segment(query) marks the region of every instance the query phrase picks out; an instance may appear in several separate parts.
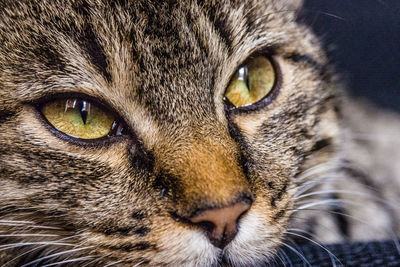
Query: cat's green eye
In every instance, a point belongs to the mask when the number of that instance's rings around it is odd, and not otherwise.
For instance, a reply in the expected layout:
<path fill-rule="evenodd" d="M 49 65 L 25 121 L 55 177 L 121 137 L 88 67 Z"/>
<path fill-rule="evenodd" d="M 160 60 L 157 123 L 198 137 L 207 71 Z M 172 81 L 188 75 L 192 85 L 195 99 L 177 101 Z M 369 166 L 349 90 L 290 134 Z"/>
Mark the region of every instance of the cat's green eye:
<path fill-rule="evenodd" d="M 241 107 L 250 105 L 258 102 L 267 96 L 272 90 L 275 84 L 276 74 L 274 67 L 270 59 L 263 56 L 260 56 L 249 59 L 244 65 L 240 66 L 231 80 L 229 85 L 225 93 L 225 97 L 236 107 Z"/>
<path fill-rule="evenodd" d="M 84 139 L 96 139 L 113 135 L 121 135 L 123 128 L 116 118 L 113 113 L 91 102 L 84 99 L 60 99 L 45 103 L 41 110 L 43 115 L 50 124 L 63 133 L 75 138 Z"/>

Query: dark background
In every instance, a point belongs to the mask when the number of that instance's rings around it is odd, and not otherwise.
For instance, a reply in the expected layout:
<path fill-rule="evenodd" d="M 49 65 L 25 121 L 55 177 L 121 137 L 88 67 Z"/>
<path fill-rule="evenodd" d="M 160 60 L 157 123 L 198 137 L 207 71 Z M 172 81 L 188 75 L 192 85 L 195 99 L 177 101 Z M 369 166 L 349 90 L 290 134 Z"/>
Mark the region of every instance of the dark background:
<path fill-rule="evenodd" d="M 316 34 L 321 37 L 327 49 L 331 59 L 344 79 L 352 95 L 366 97 L 384 108 L 400 111 L 400 0 L 305 0 L 304 6 L 300 16 L 300 20 L 311 26 Z"/>

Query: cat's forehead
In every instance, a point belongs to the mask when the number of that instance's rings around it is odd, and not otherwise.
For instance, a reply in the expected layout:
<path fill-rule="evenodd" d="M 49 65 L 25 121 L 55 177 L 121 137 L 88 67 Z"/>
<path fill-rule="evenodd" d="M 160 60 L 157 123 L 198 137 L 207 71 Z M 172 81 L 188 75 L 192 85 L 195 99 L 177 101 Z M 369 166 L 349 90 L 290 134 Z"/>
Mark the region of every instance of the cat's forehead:
<path fill-rule="evenodd" d="M 8 66 L 13 65 L 6 73 L 11 73 L 7 78 L 22 81 L 17 87 L 24 90 L 14 92 L 24 96 L 33 95 L 37 92 L 51 94 L 59 92 L 80 91 L 103 99 L 124 115 L 132 113 L 131 106 L 147 109 L 153 115 L 166 121 L 182 120 L 187 121 L 188 117 L 203 118 L 215 114 L 216 105 L 221 104 L 223 91 L 236 67 L 255 50 L 292 42 L 300 35 L 294 23 L 294 10 L 282 4 L 287 1 L 113 1 L 105 3 L 98 1 L 63 1 L 59 3 L 51 1 L 33 1 L 28 3 L 8 3 L 1 16 L 5 22 L 0 28 L 8 40 L 2 52 Z"/>

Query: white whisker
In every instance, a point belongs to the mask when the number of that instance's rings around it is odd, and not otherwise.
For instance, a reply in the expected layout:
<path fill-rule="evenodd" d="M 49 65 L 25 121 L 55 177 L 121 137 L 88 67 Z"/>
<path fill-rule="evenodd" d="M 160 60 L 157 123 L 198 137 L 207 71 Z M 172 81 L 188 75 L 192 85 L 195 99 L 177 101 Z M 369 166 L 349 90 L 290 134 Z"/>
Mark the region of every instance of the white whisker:
<path fill-rule="evenodd" d="M 366 221 L 351 215 L 340 212 L 324 209 L 303 209 L 305 210 L 322 212 L 326 212 L 332 214 L 337 214 L 351 219 L 359 222 L 373 228 L 378 231 L 380 231 L 391 236 L 394 243 L 399 254 L 400 256 L 400 243 L 396 234 L 392 228 L 385 226 L 375 226 Z M 298 219 L 302 219 L 306 220 L 307 219 L 303 218 L 297 216 Z M 325 228 L 329 229 L 326 227 L 325 227 Z"/>
<path fill-rule="evenodd" d="M 7 262 L 5 265 L 7 265 L 16 260 L 36 250 L 46 247 L 46 245 L 39 245 L 41 246 L 34 247 L 34 248 L 27 251 L 21 254 L 20 254 L 16 257 Z M 66 237 L 58 240 L 56 241 L 59 242 L 64 241 L 68 239 L 74 238 L 77 236 L 68 236 L 70 237 Z"/>
<path fill-rule="evenodd" d="M 95 259 L 82 265 L 82 267 L 88 266 L 92 266 L 95 264 L 93 263 L 99 262 L 103 259 L 113 254 L 111 253 L 107 253 L 109 254 L 106 254 L 100 257 L 98 257 Z M 123 262 L 121 261 L 123 260 L 116 262 L 118 263 Z"/>
<path fill-rule="evenodd" d="M 296 210 L 298 211 L 310 208 L 315 206 L 328 204 L 331 205 L 337 205 L 340 203 L 346 202 L 344 200 L 336 199 L 326 199 L 328 200 L 314 201 L 302 201 L 295 204 L 305 204 L 295 209 Z"/>
<path fill-rule="evenodd" d="M 276 253 L 276 258 L 278 258 L 284 267 L 286 267 L 286 266 L 285 262 L 279 254 L 279 251 L 282 251 L 281 247 L 278 251 L 277 255 Z"/>
<path fill-rule="evenodd" d="M 332 257 L 338 261 L 341 265 L 343 265 L 339 259 L 329 250 L 324 246 L 322 245 L 318 242 L 314 240 L 299 234 L 291 232 L 292 231 L 287 230 L 286 233 L 292 235 L 302 238 L 315 244 L 327 252 L 331 258 L 333 266 L 336 266 L 336 264 Z"/>
<path fill-rule="evenodd" d="M 338 169 L 338 166 L 334 165 L 334 166 L 331 165 L 333 164 L 329 162 L 327 163 L 321 163 L 306 170 L 302 172 L 302 174 L 298 176 L 294 179 L 296 183 L 301 182 L 313 176 L 317 176 L 321 173 L 323 172 L 326 173 L 339 170 Z"/>
<path fill-rule="evenodd" d="M 301 253 L 291 246 L 285 243 L 282 243 L 282 245 L 286 247 L 292 251 L 296 254 L 302 259 L 304 263 L 311 267 L 312 267 L 312 266 L 306 258 Z"/>
<path fill-rule="evenodd" d="M 47 267 L 69 263 L 81 261 L 85 261 L 89 260 L 93 258 L 92 256 L 85 256 L 87 257 L 82 257 L 68 260 L 57 262 L 49 264 L 44 265 L 41 267 Z"/>
<path fill-rule="evenodd" d="M 0 234 L 0 237 L 56 237 L 60 235 L 52 234 Z"/>
<path fill-rule="evenodd" d="M 76 244 L 65 243 L 51 242 L 22 242 L 20 243 L 16 243 L 4 245 L 0 245 L 0 251 L 3 251 L 9 249 L 20 247 L 36 245 L 47 245 L 66 246 L 76 246 Z"/>
<path fill-rule="evenodd" d="M 21 266 L 21 267 L 25 267 L 32 264 L 39 262 L 43 260 L 52 258 L 57 257 L 62 255 L 71 253 L 91 248 L 93 247 L 84 247 L 82 248 L 73 249 L 65 251 L 64 251 L 49 255 L 42 257 L 28 263 Z"/>
<path fill-rule="evenodd" d="M 0 223 L 8 223 L 23 224 L 35 224 L 31 221 L 23 221 L 7 220 L 0 220 Z"/>
<path fill-rule="evenodd" d="M 377 196 L 361 192 L 350 191 L 346 190 L 324 190 L 322 191 L 317 191 L 298 196 L 294 198 L 296 200 L 304 198 L 311 196 L 323 195 L 330 194 L 336 194 L 334 193 L 341 194 L 355 195 L 362 196 L 368 198 L 373 199 L 383 204 L 385 204 L 391 206 L 395 208 L 398 206 L 387 201 L 382 198 L 378 197 Z"/>
<path fill-rule="evenodd" d="M 111 263 L 104 266 L 102 267 L 107 267 L 112 266 L 119 263 L 123 262 L 123 260 L 118 260 L 120 261 L 116 261 Z"/>
<path fill-rule="evenodd" d="M 324 185 L 328 183 L 329 182 L 338 180 L 340 177 L 339 175 L 335 174 L 328 174 L 321 176 L 317 177 L 312 180 L 306 182 L 300 185 L 297 185 L 298 189 L 296 193 L 295 192 L 294 197 L 296 197 L 320 185 Z"/>
<path fill-rule="evenodd" d="M 284 258 L 285 258 L 291 267 L 293 267 L 293 263 L 292 262 L 285 251 L 281 248 L 278 249 L 279 253 L 282 253 Z"/>
<path fill-rule="evenodd" d="M 32 225 L 31 225 L 27 225 L 23 227 L 25 227 L 25 229 L 34 229 L 49 230 L 62 230 L 62 228 L 49 226 Z"/>
<path fill-rule="evenodd" d="M 140 262 L 132 266 L 133 267 L 137 267 L 143 264 L 145 262 L 143 261 L 141 262 Z"/>

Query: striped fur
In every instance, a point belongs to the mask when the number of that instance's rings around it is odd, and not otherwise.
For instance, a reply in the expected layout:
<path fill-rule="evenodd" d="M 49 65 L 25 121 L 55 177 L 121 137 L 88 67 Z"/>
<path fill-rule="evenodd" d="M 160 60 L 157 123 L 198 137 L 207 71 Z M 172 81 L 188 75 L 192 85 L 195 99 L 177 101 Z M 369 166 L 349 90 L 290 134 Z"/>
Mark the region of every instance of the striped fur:
<path fill-rule="evenodd" d="M 282 244 L 307 232 L 311 239 L 333 242 L 347 238 L 351 240 L 385 238 L 399 234 L 399 171 L 388 166 L 396 166 L 398 140 L 389 143 L 381 131 L 391 125 L 392 137 L 398 133 L 398 118 L 363 109 L 346 100 L 318 40 L 307 27 L 295 21 L 302 1 L 274 0 L 228 1 L 62 0 L 0 0 L 0 262 L 6 266 L 58 264 L 86 266 L 205 266 L 218 265 L 249 266 L 271 261 Z M 129 127 L 129 135 L 90 145 L 61 139 L 44 121 L 35 104 L 58 94 L 84 94 L 94 98 L 119 114 Z M 272 56 L 280 71 L 279 91 L 274 101 L 261 109 L 245 112 L 229 112 L 224 108 L 223 95 L 230 78 L 240 64 L 254 53 L 265 53 Z M 223 250 L 213 246 L 200 228 L 177 220 L 177 216 L 187 217 L 207 208 L 222 208 L 241 198 L 251 199 L 253 203 L 250 210 L 240 219 L 238 236 Z M 366 127 L 372 116 L 381 122 Z"/>

